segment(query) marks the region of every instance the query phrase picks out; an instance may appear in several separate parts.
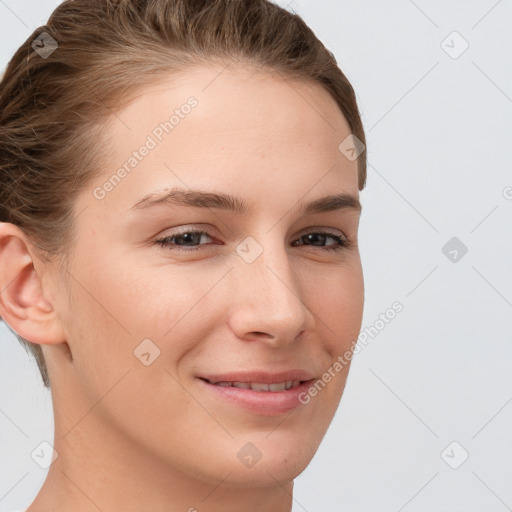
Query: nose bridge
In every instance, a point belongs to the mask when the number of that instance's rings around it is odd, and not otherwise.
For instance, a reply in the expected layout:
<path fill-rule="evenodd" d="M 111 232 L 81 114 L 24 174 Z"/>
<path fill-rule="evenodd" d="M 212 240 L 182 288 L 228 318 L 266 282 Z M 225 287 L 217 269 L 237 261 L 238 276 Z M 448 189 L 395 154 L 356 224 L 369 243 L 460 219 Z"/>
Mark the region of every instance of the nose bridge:
<path fill-rule="evenodd" d="M 305 329 L 311 316 L 304 303 L 298 274 L 294 272 L 282 237 L 277 236 L 277 230 L 269 234 L 259 235 L 257 239 L 250 237 L 237 248 L 240 256 L 235 269 L 237 291 L 234 295 L 235 303 L 231 320 L 232 327 L 240 338 L 252 337 L 257 333 L 265 333 L 267 340 L 275 345 L 281 345 L 291 341 Z M 259 253 L 253 261 L 248 256 L 252 251 L 252 257 Z"/>

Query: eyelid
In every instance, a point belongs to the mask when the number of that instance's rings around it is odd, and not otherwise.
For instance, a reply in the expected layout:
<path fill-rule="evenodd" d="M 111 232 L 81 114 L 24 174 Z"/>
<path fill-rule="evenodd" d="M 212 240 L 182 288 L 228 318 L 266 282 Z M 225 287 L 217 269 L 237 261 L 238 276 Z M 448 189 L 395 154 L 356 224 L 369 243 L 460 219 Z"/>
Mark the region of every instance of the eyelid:
<path fill-rule="evenodd" d="M 314 231 L 315 232 L 325 232 L 333 234 L 333 235 L 342 236 L 345 238 L 348 238 L 345 234 L 341 229 L 315 225 L 305 228 L 299 232 L 299 237 Z"/>

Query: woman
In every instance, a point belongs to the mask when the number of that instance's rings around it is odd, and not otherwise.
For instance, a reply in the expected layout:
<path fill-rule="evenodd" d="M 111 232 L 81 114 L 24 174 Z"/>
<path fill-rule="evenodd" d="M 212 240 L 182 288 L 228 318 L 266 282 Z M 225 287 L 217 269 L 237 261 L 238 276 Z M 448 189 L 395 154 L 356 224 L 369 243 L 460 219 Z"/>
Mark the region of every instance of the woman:
<path fill-rule="evenodd" d="M 22 45 L 8 65 L 0 93 L 0 290 L 0 316 L 36 358 L 45 385 L 51 388 L 55 422 L 54 444 L 34 447 L 49 474 L 28 512 L 54 510 L 93 511 L 291 511 L 293 479 L 305 469 L 317 450 L 341 399 L 362 319 L 364 287 L 357 237 L 360 214 L 359 192 L 366 182 L 365 138 L 353 90 L 334 58 L 299 17 L 265 0 L 68 0 Z"/>

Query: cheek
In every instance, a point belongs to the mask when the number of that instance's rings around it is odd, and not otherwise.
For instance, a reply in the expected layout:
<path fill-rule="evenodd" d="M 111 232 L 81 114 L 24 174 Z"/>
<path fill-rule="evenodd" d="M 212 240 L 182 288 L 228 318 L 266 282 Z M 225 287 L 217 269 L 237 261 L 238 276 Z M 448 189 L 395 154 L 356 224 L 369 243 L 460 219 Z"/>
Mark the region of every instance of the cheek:
<path fill-rule="evenodd" d="M 82 382 L 83 387 L 101 395 L 137 362 L 133 352 L 136 346 L 145 338 L 142 333 L 148 331 L 143 322 L 148 321 L 141 296 L 137 291 L 133 291 L 132 284 L 138 280 L 143 280 L 136 269 L 131 273 L 130 280 L 126 279 L 126 274 L 118 263 L 109 261 L 105 254 L 100 253 L 91 258 L 83 257 L 75 263 L 72 273 L 69 308 L 66 310 L 65 321 L 77 376 Z M 88 254 L 85 250 L 80 254 Z"/>
<path fill-rule="evenodd" d="M 361 327 L 364 304 L 364 285 L 361 264 L 357 260 L 352 263 L 339 267 L 335 267 L 328 271 L 323 269 L 306 281 L 305 286 L 304 302 L 316 316 L 318 328 L 325 334 L 325 340 L 330 340 L 330 348 L 336 352 L 333 356 L 337 355 L 357 339 Z"/>
<path fill-rule="evenodd" d="M 136 265 L 125 259 L 124 264 L 106 259 L 102 261 L 95 258 L 94 264 L 79 266 L 80 272 L 74 270 L 73 306 L 66 319 L 68 325 L 69 339 L 78 373 L 83 380 L 87 380 L 86 386 L 94 388 L 98 393 L 116 381 L 130 368 L 138 373 L 148 370 L 141 360 L 142 354 L 149 352 L 149 359 L 156 361 L 150 367 L 173 368 L 198 340 L 207 338 L 211 328 L 212 299 L 207 293 L 220 279 L 213 272 L 208 274 L 185 272 L 182 267 L 169 265 L 154 272 L 147 272 L 140 264 Z M 220 301 L 214 300 L 217 310 Z M 219 298 L 217 290 L 215 298 Z"/>
<path fill-rule="evenodd" d="M 364 302 L 364 286 L 361 263 L 355 258 L 352 263 L 333 267 L 327 272 L 325 267 L 303 275 L 303 302 L 315 318 L 315 333 L 325 357 L 322 369 L 324 373 L 314 389 L 310 388 L 312 402 L 316 404 L 316 417 L 323 419 L 317 423 L 320 432 L 331 420 L 340 402 L 345 386 L 352 359 L 352 351 L 360 332 L 362 321 Z"/>

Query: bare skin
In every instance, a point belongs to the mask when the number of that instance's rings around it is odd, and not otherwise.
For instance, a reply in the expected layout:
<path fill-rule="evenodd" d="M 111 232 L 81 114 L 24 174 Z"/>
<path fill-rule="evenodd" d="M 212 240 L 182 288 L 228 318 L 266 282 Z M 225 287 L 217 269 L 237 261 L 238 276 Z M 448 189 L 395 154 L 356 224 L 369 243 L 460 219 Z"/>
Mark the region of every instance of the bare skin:
<path fill-rule="evenodd" d="M 339 405 L 348 373 L 347 365 L 311 401 L 283 414 L 261 415 L 219 398 L 198 376 L 235 370 L 306 370 L 319 379 L 338 357 L 351 348 L 360 331 L 364 300 L 364 284 L 357 238 L 360 210 L 349 207 L 309 215 L 299 211 L 299 201 L 305 203 L 336 193 L 359 197 L 356 163 L 345 158 L 337 147 L 351 132 L 335 101 L 321 86 L 287 81 L 278 75 L 231 66 L 226 70 L 200 68 L 151 86 L 109 121 L 110 155 L 104 166 L 104 175 L 79 196 L 75 205 L 77 235 L 68 266 L 40 258 L 22 231 L 12 224 L 0 223 L 0 315 L 19 335 L 42 345 L 50 376 L 55 420 L 54 447 L 58 455 L 29 511 L 178 512 L 291 511 L 294 478 L 310 463 Z M 250 210 L 244 215 L 220 209 L 164 204 L 147 208 L 131 209 L 145 195 L 177 187 L 240 196 Z M 103 186 L 156 127 L 193 96 L 198 104 L 114 187 Z M 159 356 L 146 366 L 134 353 L 145 338 L 159 348 Z M 236 455 L 248 442 L 256 446 L 262 458 L 250 468 Z M 177 233 L 177 229 L 204 229 L 209 235 L 175 238 L 164 247 L 154 241 Z M 252 237 L 248 251 L 263 251 L 250 264 L 236 250 L 247 237 Z M 350 240 L 350 246 L 328 251 L 337 241 L 328 235 L 305 236 L 326 230 Z"/>

